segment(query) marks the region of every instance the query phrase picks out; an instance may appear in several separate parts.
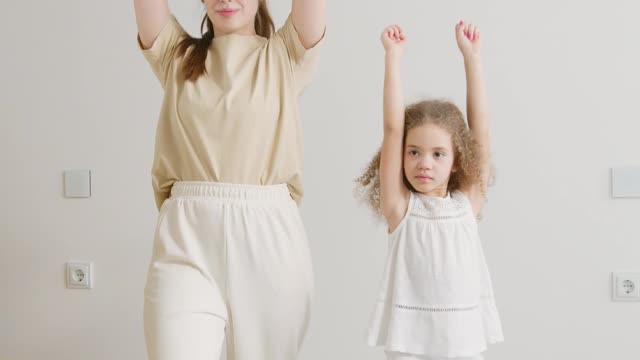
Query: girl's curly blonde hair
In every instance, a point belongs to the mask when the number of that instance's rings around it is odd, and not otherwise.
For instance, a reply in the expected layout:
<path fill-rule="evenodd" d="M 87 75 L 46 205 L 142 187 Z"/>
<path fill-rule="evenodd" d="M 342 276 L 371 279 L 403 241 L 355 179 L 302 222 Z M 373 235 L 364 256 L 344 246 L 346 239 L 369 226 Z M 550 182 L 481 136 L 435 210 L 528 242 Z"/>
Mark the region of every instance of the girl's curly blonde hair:
<path fill-rule="evenodd" d="M 412 129 L 427 124 L 435 124 L 451 134 L 454 151 L 454 167 L 456 171 L 451 173 L 448 185 L 448 192 L 470 187 L 477 184 L 482 185 L 481 171 L 478 162 L 478 147 L 475 141 L 462 113 L 454 103 L 442 100 L 425 100 L 408 105 L 405 109 L 404 118 L 404 125 L 403 148 L 408 132 Z M 357 184 L 357 196 L 366 201 L 376 214 L 382 215 L 380 199 L 380 185 L 379 170 L 381 153 L 379 149 L 362 175 L 354 180 Z M 411 185 L 403 173 L 404 185 L 411 191 L 416 191 Z"/>

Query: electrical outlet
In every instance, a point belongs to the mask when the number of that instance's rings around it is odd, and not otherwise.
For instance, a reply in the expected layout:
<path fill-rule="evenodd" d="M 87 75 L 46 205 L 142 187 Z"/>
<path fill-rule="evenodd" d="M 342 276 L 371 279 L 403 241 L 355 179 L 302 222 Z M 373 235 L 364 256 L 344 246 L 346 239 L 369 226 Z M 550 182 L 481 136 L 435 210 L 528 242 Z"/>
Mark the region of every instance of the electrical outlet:
<path fill-rule="evenodd" d="M 640 301 L 640 272 L 612 272 L 612 297 L 613 301 Z"/>
<path fill-rule="evenodd" d="M 67 279 L 67 288 L 74 289 L 90 289 L 93 287 L 92 274 L 92 267 L 93 267 L 91 262 L 68 262 L 67 265 L 66 277 Z"/>

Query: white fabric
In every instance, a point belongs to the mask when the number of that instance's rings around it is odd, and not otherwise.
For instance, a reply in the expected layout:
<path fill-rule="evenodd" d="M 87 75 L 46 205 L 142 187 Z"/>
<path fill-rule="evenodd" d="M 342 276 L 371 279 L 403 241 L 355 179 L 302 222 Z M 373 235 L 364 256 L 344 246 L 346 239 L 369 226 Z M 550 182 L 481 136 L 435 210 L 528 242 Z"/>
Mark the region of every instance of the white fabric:
<path fill-rule="evenodd" d="M 217 360 L 226 342 L 227 360 L 292 360 L 296 358 L 307 330 L 313 287 L 312 265 L 306 236 L 296 203 L 291 197 L 287 185 L 260 186 L 256 185 L 233 185 L 204 182 L 176 182 L 173 186 L 171 196 L 161 207 L 145 292 L 144 317 L 148 353 L 151 360 Z"/>
<path fill-rule="evenodd" d="M 470 357 L 433 357 L 422 355 L 415 355 L 403 353 L 395 352 L 386 352 L 387 360 L 484 360 L 483 355 L 479 355 Z"/>
<path fill-rule="evenodd" d="M 368 344 L 374 346 L 382 346 L 388 351 L 435 357 L 469 357 L 476 356 L 486 350 L 487 344 L 503 341 L 502 327 L 494 299 L 491 280 L 478 234 L 477 223 L 470 203 L 462 191 L 454 191 L 444 198 L 427 196 L 417 193 L 411 193 L 407 212 L 400 224 L 389 236 L 389 250 L 378 302 L 375 307 L 368 331 Z"/>

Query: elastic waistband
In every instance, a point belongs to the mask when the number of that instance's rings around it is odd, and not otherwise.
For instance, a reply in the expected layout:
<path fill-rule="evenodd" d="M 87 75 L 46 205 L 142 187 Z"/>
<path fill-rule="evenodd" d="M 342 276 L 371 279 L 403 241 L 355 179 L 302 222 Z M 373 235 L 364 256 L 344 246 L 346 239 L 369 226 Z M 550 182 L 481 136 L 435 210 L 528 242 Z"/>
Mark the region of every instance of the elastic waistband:
<path fill-rule="evenodd" d="M 171 197 L 189 197 L 210 198 L 227 200 L 246 201 L 288 201 L 292 200 L 287 184 L 267 185 L 255 185 L 235 184 L 211 182 L 199 181 L 178 181 L 173 184 L 171 191 Z"/>

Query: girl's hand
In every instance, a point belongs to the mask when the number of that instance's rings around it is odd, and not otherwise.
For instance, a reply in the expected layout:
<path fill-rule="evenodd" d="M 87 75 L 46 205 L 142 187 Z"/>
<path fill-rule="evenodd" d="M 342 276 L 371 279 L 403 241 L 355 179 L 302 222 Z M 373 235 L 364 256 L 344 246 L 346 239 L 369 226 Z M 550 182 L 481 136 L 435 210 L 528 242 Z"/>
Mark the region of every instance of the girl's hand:
<path fill-rule="evenodd" d="M 384 29 L 381 35 L 381 41 L 386 53 L 391 54 L 401 55 L 403 52 L 406 44 L 407 38 L 401 28 L 397 25 L 391 25 Z"/>
<path fill-rule="evenodd" d="M 480 31 L 478 27 L 472 24 L 467 24 L 461 21 L 456 25 L 456 37 L 458 46 L 463 56 L 463 57 L 467 58 L 480 55 L 481 46 L 481 42 Z"/>

